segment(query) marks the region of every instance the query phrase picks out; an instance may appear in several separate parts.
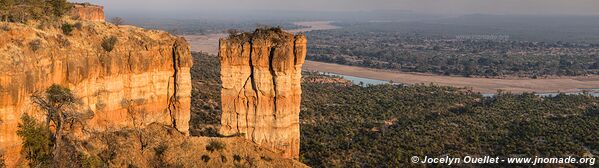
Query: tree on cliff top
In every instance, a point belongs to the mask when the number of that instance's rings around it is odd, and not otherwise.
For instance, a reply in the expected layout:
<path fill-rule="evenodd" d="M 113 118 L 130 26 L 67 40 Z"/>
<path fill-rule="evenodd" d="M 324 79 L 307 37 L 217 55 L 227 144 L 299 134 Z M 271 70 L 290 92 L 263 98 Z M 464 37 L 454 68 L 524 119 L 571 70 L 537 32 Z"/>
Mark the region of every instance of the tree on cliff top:
<path fill-rule="evenodd" d="M 68 12 L 72 8 L 72 4 L 64 0 L 0 0 L 0 21 L 17 22 L 25 22 L 29 20 L 46 20 L 59 18 Z"/>
<path fill-rule="evenodd" d="M 117 26 L 123 25 L 124 23 L 124 19 L 120 17 L 113 17 L 115 18 L 111 18 L 109 22 Z"/>
<path fill-rule="evenodd" d="M 65 0 L 47 0 L 46 3 L 47 3 L 49 7 L 51 7 L 53 14 L 58 17 L 62 16 L 71 10 L 72 6 L 72 4 L 71 4 Z"/>

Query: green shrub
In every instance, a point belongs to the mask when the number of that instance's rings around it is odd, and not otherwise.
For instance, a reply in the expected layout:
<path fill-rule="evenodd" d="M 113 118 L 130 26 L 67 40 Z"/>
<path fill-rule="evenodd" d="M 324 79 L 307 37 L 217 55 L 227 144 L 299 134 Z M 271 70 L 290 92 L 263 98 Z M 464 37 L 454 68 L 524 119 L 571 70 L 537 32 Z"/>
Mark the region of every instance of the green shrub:
<path fill-rule="evenodd" d="M 72 25 L 68 23 L 64 23 L 61 27 L 61 28 L 63 32 L 63 34 L 68 35 L 70 36 L 72 33 L 73 29 L 73 25 Z"/>
<path fill-rule="evenodd" d="M 2 168 L 6 167 L 4 158 L 4 154 L 1 150 L 0 153 L 0 168 Z"/>
<path fill-rule="evenodd" d="M 223 143 L 217 140 L 210 140 L 208 144 L 207 146 L 206 144 L 206 150 L 210 151 L 210 152 L 223 150 L 224 149 L 226 148 L 226 145 Z"/>
<path fill-rule="evenodd" d="M 206 155 L 202 155 L 201 158 L 204 162 L 208 162 L 211 158 L 210 157 Z"/>
<path fill-rule="evenodd" d="M 10 31 L 10 27 L 9 26 L 4 24 L 5 25 L 1 25 L 0 28 L 1 30 L 6 31 Z"/>
<path fill-rule="evenodd" d="M 78 22 L 74 24 L 73 27 L 74 27 L 79 30 L 81 30 L 83 26 L 81 22 Z"/>
<path fill-rule="evenodd" d="M 36 51 L 40 49 L 41 45 L 41 41 L 39 39 L 35 39 L 37 40 L 34 40 L 30 42 L 29 43 L 29 48 L 33 51 L 35 52 Z"/>
<path fill-rule="evenodd" d="M 233 159 L 234 157 L 234 161 L 238 162 L 241 161 L 242 157 L 240 155 L 236 154 L 234 154 Z"/>
<path fill-rule="evenodd" d="M 111 52 L 114 48 L 114 47 L 118 41 L 117 37 L 113 36 L 107 38 L 105 38 L 102 43 L 101 45 L 104 50 L 108 52 Z"/>
<path fill-rule="evenodd" d="M 100 167 L 102 166 L 102 162 L 100 158 L 96 156 L 92 156 L 82 153 L 80 153 L 80 158 L 81 166 L 85 168 L 95 168 Z"/>
<path fill-rule="evenodd" d="M 271 157 L 267 156 L 261 156 L 261 159 L 265 161 L 269 162 L 273 160 Z"/>
<path fill-rule="evenodd" d="M 168 150 L 168 146 L 166 144 L 162 143 L 157 146 L 153 148 L 155 154 L 153 159 L 152 160 L 153 167 L 169 167 L 169 165 L 164 158 L 164 155 L 167 150 Z"/>
<path fill-rule="evenodd" d="M 154 148 L 155 154 L 158 156 L 162 156 L 164 153 L 168 148 L 169 147 L 164 144 L 160 144 L 160 145 Z"/>
<path fill-rule="evenodd" d="M 62 16 L 68 12 L 69 12 L 72 6 L 72 4 L 68 2 L 66 1 L 68 0 L 48 0 L 46 2 L 51 9 L 52 9 L 53 15 L 58 17 Z"/>
<path fill-rule="evenodd" d="M 65 37 L 61 35 L 59 35 L 58 41 L 61 47 L 69 47 L 71 44 L 69 40 Z"/>
<path fill-rule="evenodd" d="M 29 167 L 45 167 L 51 165 L 53 156 L 52 151 L 53 144 L 51 138 L 51 132 L 49 128 L 44 124 L 38 123 L 36 119 L 26 114 L 21 117 L 21 122 L 18 126 L 17 135 L 20 136 L 23 141 L 22 143 L 23 149 L 22 151 L 23 153 L 29 161 Z"/>
<path fill-rule="evenodd" d="M 75 96 L 70 89 L 56 84 L 55 84 L 51 86 L 46 90 L 46 98 L 48 102 L 48 103 L 57 105 L 59 104 L 64 105 L 71 104 L 75 104 L 77 101 Z"/>
<path fill-rule="evenodd" d="M 45 112 L 46 122 L 40 123 L 34 118 L 26 114 L 21 117 L 21 122 L 18 126 L 17 134 L 22 140 L 23 154 L 29 161 L 29 167 L 61 167 L 67 164 L 76 163 L 91 164 L 94 158 L 83 157 L 74 151 L 76 150 L 72 140 L 65 137 L 72 132 L 62 130 L 63 128 L 70 127 L 75 123 L 83 123 L 90 117 L 71 110 L 80 102 L 71 91 L 70 89 L 54 84 L 47 89 L 44 96 L 35 93 L 31 97 L 32 102 L 40 107 Z M 50 131 L 49 124 L 51 121 L 55 126 L 55 132 Z"/>
<path fill-rule="evenodd" d="M 25 22 L 29 20 L 51 20 L 56 19 L 61 17 L 65 14 L 71 9 L 72 5 L 65 0 L 41 0 L 25 1 L 21 0 L 17 1 L 13 0 L 0 0 L 0 21 L 19 22 Z"/>
<path fill-rule="evenodd" d="M 227 160 L 226 156 L 222 155 L 221 154 L 221 159 L 222 163 L 226 163 L 227 161 Z"/>

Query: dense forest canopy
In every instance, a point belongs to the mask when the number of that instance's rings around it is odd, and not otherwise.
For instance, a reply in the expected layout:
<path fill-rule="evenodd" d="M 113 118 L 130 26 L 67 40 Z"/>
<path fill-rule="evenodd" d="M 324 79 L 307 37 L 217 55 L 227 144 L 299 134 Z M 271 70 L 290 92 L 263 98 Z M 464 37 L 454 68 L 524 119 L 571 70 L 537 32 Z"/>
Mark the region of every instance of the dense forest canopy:
<path fill-rule="evenodd" d="M 458 90 L 450 87 L 428 86 L 403 86 L 381 85 L 367 87 L 303 83 L 301 122 L 302 145 L 301 152 L 303 162 L 315 167 L 360 167 L 372 165 L 383 167 L 399 167 L 414 166 L 409 159 L 413 156 L 443 157 L 447 155 L 453 157 L 476 156 L 519 157 L 581 157 L 595 156 L 599 154 L 599 99 L 588 95 L 571 96 L 562 94 L 556 97 L 540 97 L 529 93 L 520 95 L 505 93 L 489 98 L 471 92 Z"/>
<path fill-rule="evenodd" d="M 500 93 L 494 97 L 484 97 L 480 94 L 456 88 L 424 85 L 407 86 L 395 85 L 379 85 L 363 87 L 342 82 L 338 79 L 313 73 L 304 73 L 301 113 L 301 161 L 313 167 L 366 167 L 374 165 L 381 167 L 399 167 L 414 166 L 409 159 L 413 156 L 433 156 L 440 157 L 446 155 L 461 157 L 468 155 L 507 157 L 532 157 L 536 156 L 549 157 L 578 157 L 599 155 L 599 98 L 588 95 L 569 95 L 561 94 L 555 97 L 540 97 L 530 93 L 520 94 Z M 201 125 L 193 128 L 192 135 L 215 135 L 220 121 L 219 85 L 210 82 L 219 83 L 218 67 L 218 57 L 194 52 L 194 66 L 192 70 L 192 78 L 194 85 L 192 104 L 192 125 Z"/>

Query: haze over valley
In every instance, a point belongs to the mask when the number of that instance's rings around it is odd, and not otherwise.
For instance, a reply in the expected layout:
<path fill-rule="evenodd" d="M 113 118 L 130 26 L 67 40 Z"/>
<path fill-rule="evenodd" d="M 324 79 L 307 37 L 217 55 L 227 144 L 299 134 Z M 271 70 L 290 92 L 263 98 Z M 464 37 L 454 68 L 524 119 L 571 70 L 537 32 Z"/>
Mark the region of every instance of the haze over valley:
<path fill-rule="evenodd" d="M 279 0 L 173 0 L 169 1 L 153 0 L 42 0 L 28 1 L 0 0 L 0 106 L 0 167 L 319 167 L 595 167 L 599 150 L 599 1 L 589 0 L 326 0 L 283 1 Z"/>

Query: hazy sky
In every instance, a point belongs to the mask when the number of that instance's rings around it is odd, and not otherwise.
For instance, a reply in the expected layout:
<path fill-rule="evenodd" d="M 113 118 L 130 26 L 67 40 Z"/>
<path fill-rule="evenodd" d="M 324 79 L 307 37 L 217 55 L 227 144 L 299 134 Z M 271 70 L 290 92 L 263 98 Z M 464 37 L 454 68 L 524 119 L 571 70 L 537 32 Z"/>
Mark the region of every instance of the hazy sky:
<path fill-rule="evenodd" d="M 146 14 L 158 12 L 167 12 L 171 13 L 195 11 L 225 12 L 240 11 L 273 10 L 314 11 L 360 11 L 385 10 L 397 10 L 410 11 L 418 13 L 447 14 L 470 14 L 474 13 L 487 14 L 534 14 L 538 15 L 551 14 L 599 15 L 599 0 L 70 0 L 76 2 L 89 2 L 104 5 L 107 12 L 120 13 L 133 13 Z"/>

